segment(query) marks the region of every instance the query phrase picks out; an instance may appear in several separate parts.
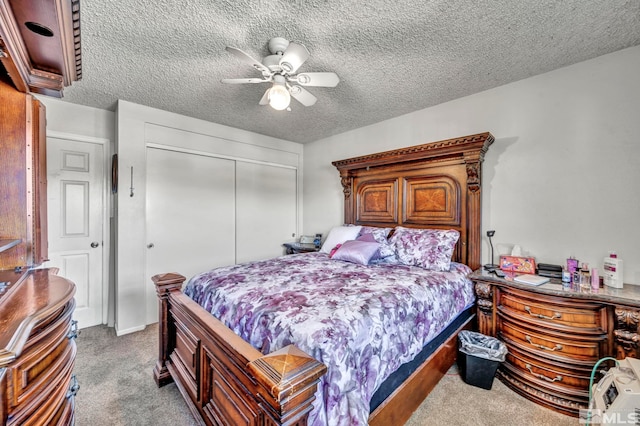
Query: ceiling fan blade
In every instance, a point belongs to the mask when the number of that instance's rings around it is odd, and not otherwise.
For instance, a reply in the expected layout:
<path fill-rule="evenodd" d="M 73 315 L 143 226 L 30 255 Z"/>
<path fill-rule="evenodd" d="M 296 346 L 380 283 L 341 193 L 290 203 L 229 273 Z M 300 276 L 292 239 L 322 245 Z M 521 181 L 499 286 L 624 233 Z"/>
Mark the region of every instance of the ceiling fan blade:
<path fill-rule="evenodd" d="M 293 85 L 288 87 L 290 93 L 292 97 L 305 106 L 311 106 L 315 104 L 317 100 L 317 98 L 305 89 L 297 85 Z"/>
<path fill-rule="evenodd" d="M 305 86 L 335 87 L 339 82 L 340 80 L 336 73 L 330 72 L 311 72 L 309 73 L 302 73 L 297 75 L 295 81 L 299 84 Z"/>
<path fill-rule="evenodd" d="M 227 84 L 236 84 L 255 83 L 260 83 L 267 82 L 271 81 L 269 79 L 253 78 L 237 78 L 235 79 L 222 79 L 221 82 Z"/>
<path fill-rule="evenodd" d="M 306 47 L 304 45 L 293 42 L 290 42 L 281 59 L 279 64 L 286 73 L 293 73 L 309 58 L 310 54 Z"/>
<path fill-rule="evenodd" d="M 268 105 L 269 103 L 269 97 L 268 99 L 269 92 L 271 88 L 270 88 L 268 89 L 267 89 L 262 97 L 259 102 L 259 105 Z"/>
<path fill-rule="evenodd" d="M 245 62 L 249 63 L 257 70 L 263 73 L 271 74 L 271 72 L 268 67 L 264 65 L 245 52 L 237 48 L 228 46 L 227 45 L 226 50 Z"/>

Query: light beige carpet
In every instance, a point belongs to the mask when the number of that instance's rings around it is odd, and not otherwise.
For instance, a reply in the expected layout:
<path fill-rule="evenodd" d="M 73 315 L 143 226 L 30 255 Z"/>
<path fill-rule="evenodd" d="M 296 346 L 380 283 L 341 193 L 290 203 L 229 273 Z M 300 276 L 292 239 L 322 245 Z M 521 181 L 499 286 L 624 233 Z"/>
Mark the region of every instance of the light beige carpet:
<path fill-rule="evenodd" d="M 150 326 L 143 331 L 116 338 L 114 329 L 101 326 L 82 329 L 77 341 L 78 351 L 75 371 L 81 387 L 76 398 L 76 426 L 163 425 L 188 426 L 196 424 L 175 385 L 171 384 L 158 390 L 152 376 L 152 370 L 156 360 L 158 348 L 157 326 Z M 492 390 L 485 390 L 465 384 L 453 367 L 441 381 L 410 419 L 406 426 L 472 425 L 476 426 L 517 425 L 578 425 L 578 419 L 565 416 L 539 406 L 517 395 L 495 379 Z"/>
<path fill-rule="evenodd" d="M 578 419 L 561 414 L 537 405 L 512 391 L 496 378 L 490 391 L 466 384 L 459 375 L 454 365 L 438 384 L 404 426 L 466 425 L 470 426 L 521 425 L 552 426 L 579 425 Z"/>

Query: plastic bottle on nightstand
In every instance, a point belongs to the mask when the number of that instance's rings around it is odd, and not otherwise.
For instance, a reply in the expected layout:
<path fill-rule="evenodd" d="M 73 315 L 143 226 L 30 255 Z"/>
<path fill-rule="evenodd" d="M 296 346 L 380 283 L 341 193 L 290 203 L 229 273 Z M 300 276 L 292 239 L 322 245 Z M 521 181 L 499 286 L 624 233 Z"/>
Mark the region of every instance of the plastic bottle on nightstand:
<path fill-rule="evenodd" d="M 591 290 L 594 291 L 598 291 L 599 289 L 599 281 L 598 269 L 596 268 L 592 268 L 591 271 Z"/>
<path fill-rule="evenodd" d="M 604 265 L 603 269 L 604 283 L 607 286 L 615 288 L 623 288 L 623 261 L 617 257 L 616 252 L 611 252 L 608 258 L 604 258 Z"/>

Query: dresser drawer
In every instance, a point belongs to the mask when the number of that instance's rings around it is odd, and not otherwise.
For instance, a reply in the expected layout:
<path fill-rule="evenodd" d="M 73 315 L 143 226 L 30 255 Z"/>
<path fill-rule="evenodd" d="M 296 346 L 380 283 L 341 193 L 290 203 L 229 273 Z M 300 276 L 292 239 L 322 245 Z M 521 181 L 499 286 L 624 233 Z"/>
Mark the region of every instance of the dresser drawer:
<path fill-rule="evenodd" d="M 517 346 L 506 344 L 509 351 L 505 364 L 520 380 L 530 385 L 540 389 L 545 389 L 546 392 L 560 392 L 567 396 L 577 400 L 584 401 L 588 400 L 588 393 L 591 368 L 588 366 L 577 367 L 571 364 L 565 364 L 558 362 L 554 362 L 550 359 L 537 357 L 525 351 L 521 351 Z"/>
<path fill-rule="evenodd" d="M 66 391 L 57 409 L 51 417 L 50 424 L 63 425 L 75 425 L 75 418 L 74 414 L 75 408 L 75 396 L 79 388 L 79 384 L 73 375 L 67 384 Z"/>
<path fill-rule="evenodd" d="M 566 299 L 542 298 L 538 295 L 510 290 L 501 290 L 498 307 L 502 315 L 507 316 L 519 321 L 529 323 L 536 327 L 542 327 L 580 334 L 603 334 L 606 327 L 606 306 L 588 301 L 574 301 Z"/>
<path fill-rule="evenodd" d="M 52 324 L 51 329 L 40 335 L 38 341 L 40 345 L 30 345 L 28 349 L 22 353 L 9 372 L 9 389 L 8 396 L 9 404 L 13 407 L 24 404 L 35 398 L 42 398 L 43 388 L 47 387 L 59 375 L 61 370 L 68 366 L 73 364 L 76 352 L 75 341 L 68 337 L 71 330 L 69 316 L 63 316 L 57 321 Z"/>
<path fill-rule="evenodd" d="M 33 269 L 23 276 L 23 280 L 13 285 L 11 293 L 0 301 L 0 407 L 0 424 L 14 426 L 64 426 L 73 424 L 74 393 L 69 390 L 76 353 L 76 341 L 77 330 L 72 323 L 72 316 L 75 306 L 74 295 L 76 286 L 70 281 L 57 275 L 50 269 Z"/>
<path fill-rule="evenodd" d="M 65 359 L 58 359 L 54 369 L 56 373 L 47 377 L 51 379 L 39 387 L 36 392 L 22 393 L 22 402 L 13 412 L 7 422 L 7 426 L 13 425 L 28 426 L 42 426 L 56 424 L 69 424 L 68 421 L 74 416 L 72 411 L 74 404 L 73 395 L 69 395 L 69 391 L 76 352 L 75 341 L 69 341 L 67 346 L 69 358 Z"/>
<path fill-rule="evenodd" d="M 503 363 L 499 372 L 499 378 L 515 391 L 519 393 L 528 399 L 568 415 L 577 416 L 579 410 L 587 408 L 588 402 L 588 392 L 585 388 L 584 394 L 580 394 L 575 392 L 568 392 L 564 387 L 558 390 L 558 386 L 553 383 L 541 383 L 541 381 L 533 381 L 510 363 Z"/>
<path fill-rule="evenodd" d="M 545 332 L 518 325 L 506 318 L 500 316 L 499 337 L 508 344 L 515 347 L 524 352 L 577 366 L 591 366 L 604 355 L 602 347 L 606 339 L 605 335 L 595 336 L 591 338 L 575 338 L 577 336 L 563 335 L 553 332 Z"/>

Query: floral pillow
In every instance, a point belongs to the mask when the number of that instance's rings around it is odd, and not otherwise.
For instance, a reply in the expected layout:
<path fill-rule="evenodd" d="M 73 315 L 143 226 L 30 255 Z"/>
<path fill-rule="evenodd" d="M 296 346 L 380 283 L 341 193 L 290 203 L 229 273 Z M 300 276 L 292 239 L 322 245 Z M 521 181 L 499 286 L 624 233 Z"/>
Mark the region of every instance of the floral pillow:
<path fill-rule="evenodd" d="M 364 265 L 368 265 L 377 252 L 380 246 L 380 244 L 376 242 L 353 240 L 349 240 L 340 245 L 334 253 L 330 254 L 332 259 L 345 261 Z"/>
<path fill-rule="evenodd" d="M 397 258 L 400 263 L 407 265 L 419 266 L 425 269 L 436 271 L 449 271 L 450 267 L 451 259 L 455 245 L 459 238 L 459 232 L 455 230 L 415 229 L 400 227 L 396 227 L 395 231 L 390 240 L 391 245 L 394 247 Z"/>
<path fill-rule="evenodd" d="M 380 259 L 387 258 L 392 256 L 395 257 L 395 252 L 393 246 L 391 246 L 389 241 L 387 238 L 389 234 L 392 230 L 392 228 L 380 228 L 369 226 L 362 226 L 358 239 L 366 238 L 370 235 L 374 240 L 380 244 L 380 248 L 375 258 Z"/>

